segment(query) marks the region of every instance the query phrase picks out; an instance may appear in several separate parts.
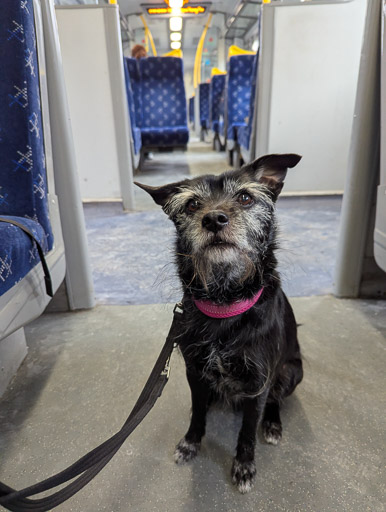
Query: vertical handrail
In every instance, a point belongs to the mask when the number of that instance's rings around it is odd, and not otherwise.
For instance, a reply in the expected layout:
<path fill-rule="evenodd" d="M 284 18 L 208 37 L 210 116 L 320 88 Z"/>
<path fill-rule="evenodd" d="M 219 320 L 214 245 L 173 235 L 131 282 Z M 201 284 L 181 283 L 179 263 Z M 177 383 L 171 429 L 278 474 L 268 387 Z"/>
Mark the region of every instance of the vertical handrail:
<path fill-rule="evenodd" d="M 151 32 L 143 15 L 140 15 L 140 18 L 144 26 L 145 30 L 145 40 L 146 50 L 148 53 L 149 49 L 149 42 L 150 40 L 151 49 L 152 47 L 153 56 L 157 56 L 157 53 L 154 42 Z"/>
<path fill-rule="evenodd" d="M 201 67 L 202 51 L 206 35 L 213 16 L 210 12 L 207 22 L 201 35 L 200 39 L 198 43 L 195 57 L 194 70 L 194 89 L 196 89 L 201 80 Z"/>

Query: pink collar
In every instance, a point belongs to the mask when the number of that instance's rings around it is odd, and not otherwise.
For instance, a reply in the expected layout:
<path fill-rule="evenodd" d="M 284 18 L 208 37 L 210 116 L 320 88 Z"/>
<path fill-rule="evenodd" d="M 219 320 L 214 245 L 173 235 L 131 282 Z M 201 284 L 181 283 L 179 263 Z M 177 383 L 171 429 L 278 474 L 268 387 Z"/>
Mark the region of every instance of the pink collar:
<path fill-rule="evenodd" d="M 255 296 L 249 299 L 232 303 L 228 305 L 218 305 L 208 300 L 194 300 L 195 305 L 201 312 L 210 317 L 222 319 L 223 318 L 228 318 L 239 315 L 245 312 L 251 308 L 259 299 L 265 287 L 262 287 Z"/>

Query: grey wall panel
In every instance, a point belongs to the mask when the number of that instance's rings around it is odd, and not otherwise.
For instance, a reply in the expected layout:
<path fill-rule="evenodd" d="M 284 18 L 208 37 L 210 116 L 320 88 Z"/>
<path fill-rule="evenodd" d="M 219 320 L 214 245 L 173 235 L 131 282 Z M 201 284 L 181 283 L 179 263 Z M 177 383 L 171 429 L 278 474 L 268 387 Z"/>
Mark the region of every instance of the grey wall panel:
<path fill-rule="evenodd" d="M 374 235 L 374 253 L 377 264 L 386 272 L 386 54 L 386 37 L 385 33 L 386 15 L 386 0 L 383 0 L 382 21 L 382 32 L 381 67 L 381 137 L 380 160 L 380 184 L 378 188 L 376 220 Z"/>
<path fill-rule="evenodd" d="M 284 191 L 303 192 L 334 192 L 343 190 L 348 158 L 366 7 L 366 0 L 355 0 L 348 2 L 298 2 L 286 0 L 282 2 L 262 5 L 262 32 L 259 67 L 258 102 L 258 112 L 256 138 L 256 156 L 267 153 L 284 152 L 296 152 L 303 155 L 303 159 L 293 172 L 289 174 Z"/>

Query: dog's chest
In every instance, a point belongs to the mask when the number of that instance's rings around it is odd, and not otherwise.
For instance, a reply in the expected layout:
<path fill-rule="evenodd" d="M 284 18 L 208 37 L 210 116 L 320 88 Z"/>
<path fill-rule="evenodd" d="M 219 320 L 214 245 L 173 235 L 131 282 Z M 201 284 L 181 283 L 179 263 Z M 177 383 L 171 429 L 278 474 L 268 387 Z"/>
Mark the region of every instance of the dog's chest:
<path fill-rule="evenodd" d="M 203 342 L 202 344 L 198 344 L 195 356 L 196 362 L 199 362 L 199 367 L 203 378 L 215 392 L 228 401 L 236 401 L 245 398 L 255 396 L 259 393 L 260 386 L 259 385 L 264 371 L 259 363 L 257 355 L 255 351 L 249 347 L 239 349 L 217 342 Z"/>

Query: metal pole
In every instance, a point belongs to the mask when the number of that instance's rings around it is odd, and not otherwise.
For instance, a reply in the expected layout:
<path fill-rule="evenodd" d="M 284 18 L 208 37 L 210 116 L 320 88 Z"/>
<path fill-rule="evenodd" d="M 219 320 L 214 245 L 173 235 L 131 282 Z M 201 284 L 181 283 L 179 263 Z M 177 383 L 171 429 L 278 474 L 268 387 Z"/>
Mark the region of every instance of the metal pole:
<path fill-rule="evenodd" d="M 73 139 L 61 56 L 60 47 L 53 0 L 42 0 L 42 11 L 44 32 L 45 52 L 47 68 L 48 98 L 49 104 L 55 177 L 55 186 L 58 198 L 66 258 L 66 282 L 70 309 L 86 309 L 94 306 L 94 291 L 88 249 L 85 225 Z"/>
<path fill-rule="evenodd" d="M 335 276 L 335 294 L 340 297 L 358 297 L 360 288 L 367 232 L 369 228 L 370 209 L 379 169 L 380 102 L 380 29 L 382 0 L 368 0 L 367 5 L 367 10 L 360 66 L 349 161 L 342 207 L 339 242 Z"/>

